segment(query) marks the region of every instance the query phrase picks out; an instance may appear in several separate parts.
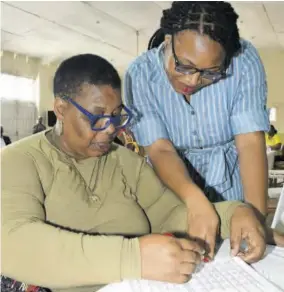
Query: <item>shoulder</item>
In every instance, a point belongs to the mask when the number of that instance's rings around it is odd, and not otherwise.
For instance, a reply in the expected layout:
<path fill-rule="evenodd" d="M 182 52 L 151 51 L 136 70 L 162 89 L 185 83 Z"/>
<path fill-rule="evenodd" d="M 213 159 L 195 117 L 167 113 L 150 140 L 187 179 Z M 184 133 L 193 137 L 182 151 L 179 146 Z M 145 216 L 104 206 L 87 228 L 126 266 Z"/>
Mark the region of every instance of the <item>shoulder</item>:
<path fill-rule="evenodd" d="M 249 69 L 251 70 L 255 70 L 260 71 L 258 70 L 264 71 L 263 64 L 257 50 L 253 45 L 253 44 L 246 40 L 241 40 L 241 47 L 242 45 L 241 51 L 237 59 L 239 59 L 242 63 L 243 68 Z"/>
<path fill-rule="evenodd" d="M 28 137 L 15 142 L 7 146 L 1 151 L 1 155 L 2 163 L 8 165 L 15 164 L 20 166 L 20 163 L 24 162 L 26 163 L 33 160 L 36 153 L 40 152 L 40 147 L 41 141 L 45 138 L 44 136 L 44 132 L 34 135 L 32 135 Z"/>
<path fill-rule="evenodd" d="M 150 72 L 154 71 L 158 65 L 158 51 L 157 49 L 153 49 L 144 53 L 138 57 L 131 63 L 126 72 L 126 76 L 131 77 L 135 77 L 143 75 L 143 77 L 148 77 Z"/>

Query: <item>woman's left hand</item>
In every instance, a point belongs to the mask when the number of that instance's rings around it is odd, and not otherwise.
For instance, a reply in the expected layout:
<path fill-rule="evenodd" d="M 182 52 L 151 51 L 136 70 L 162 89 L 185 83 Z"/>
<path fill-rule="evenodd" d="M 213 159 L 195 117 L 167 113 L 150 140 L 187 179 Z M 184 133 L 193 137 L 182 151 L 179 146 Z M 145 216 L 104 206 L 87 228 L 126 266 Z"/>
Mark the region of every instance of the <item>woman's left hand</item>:
<path fill-rule="evenodd" d="M 234 256 L 238 256 L 248 263 L 252 263 L 260 260 L 263 256 L 266 249 L 266 239 L 265 230 L 261 223 L 257 218 L 252 208 L 244 206 L 239 206 L 241 207 L 236 208 L 231 220 L 230 240 L 231 244 L 231 254 Z M 241 249 L 241 245 L 243 239 L 247 245 L 247 249 L 243 251 Z"/>

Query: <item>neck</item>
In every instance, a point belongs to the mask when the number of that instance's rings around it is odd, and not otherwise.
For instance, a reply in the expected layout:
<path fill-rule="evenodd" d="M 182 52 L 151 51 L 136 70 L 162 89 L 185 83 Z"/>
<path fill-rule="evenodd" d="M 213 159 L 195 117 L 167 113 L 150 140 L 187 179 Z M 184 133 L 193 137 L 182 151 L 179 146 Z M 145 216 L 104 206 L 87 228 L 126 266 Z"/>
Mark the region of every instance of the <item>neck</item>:
<path fill-rule="evenodd" d="M 63 135 L 58 135 L 53 129 L 52 133 L 51 138 L 54 145 L 57 148 L 62 152 L 71 158 L 78 160 L 82 159 L 83 158 L 73 152 L 72 151 L 68 146 L 65 140 L 64 139 Z"/>

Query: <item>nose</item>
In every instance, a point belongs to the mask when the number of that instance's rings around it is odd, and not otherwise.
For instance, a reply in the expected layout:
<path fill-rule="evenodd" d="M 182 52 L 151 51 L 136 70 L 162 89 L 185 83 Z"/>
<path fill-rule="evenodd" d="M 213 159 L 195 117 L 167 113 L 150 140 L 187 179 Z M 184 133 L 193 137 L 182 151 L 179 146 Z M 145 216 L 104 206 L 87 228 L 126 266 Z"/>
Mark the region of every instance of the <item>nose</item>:
<path fill-rule="evenodd" d="M 200 81 L 200 72 L 195 72 L 197 73 L 189 75 L 185 75 L 185 81 L 188 86 L 193 87 L 197 87 L 195 86 L 199 85 Z"/>
<path fill-rule="evenodd" d="M 115 126 L 111 123 L 110 124 L 105 130 L 108 135 L 113 135 L 116 131 L 116 130 Z"/>

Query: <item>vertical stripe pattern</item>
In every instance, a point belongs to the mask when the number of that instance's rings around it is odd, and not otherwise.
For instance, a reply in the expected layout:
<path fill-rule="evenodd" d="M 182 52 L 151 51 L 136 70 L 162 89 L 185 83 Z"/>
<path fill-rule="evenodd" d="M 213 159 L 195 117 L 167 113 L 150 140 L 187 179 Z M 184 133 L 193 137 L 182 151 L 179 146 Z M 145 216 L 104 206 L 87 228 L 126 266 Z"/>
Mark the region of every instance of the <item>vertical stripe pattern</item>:
<path fill-rule="evenodd" d="M 192 178 L 213 201 L 228 200 L 243 200 L 243 191 L 236 148 L 234 144 L 234 136 L 239 134 L 252 132 L 269 130 L 269 120 L 266 105 L 267 91 L 265 71 L 257 51 L 249 42 L 242 40 L 242 51 L 238 56 L 234 57 L 228 69 L 229 77 L 202 89 L 191 96 L 190 104 L 186 103 L 182 95 L 176 93 L 169 82 L 163 66 L 163 44 L 157 49 L 150 50 L 139 57 L 129 66 L 124 82 L 125 103 L 134 111 L 135 117 L 132 128 L 139 145 L 147 146 L 162 138 L 171 140 L 188 167 L 189 172 Z"/>

